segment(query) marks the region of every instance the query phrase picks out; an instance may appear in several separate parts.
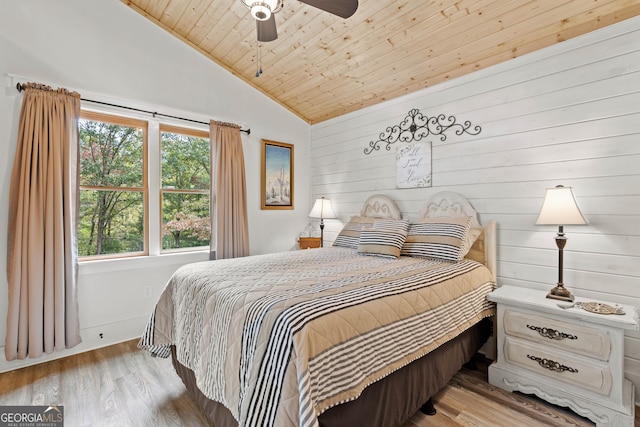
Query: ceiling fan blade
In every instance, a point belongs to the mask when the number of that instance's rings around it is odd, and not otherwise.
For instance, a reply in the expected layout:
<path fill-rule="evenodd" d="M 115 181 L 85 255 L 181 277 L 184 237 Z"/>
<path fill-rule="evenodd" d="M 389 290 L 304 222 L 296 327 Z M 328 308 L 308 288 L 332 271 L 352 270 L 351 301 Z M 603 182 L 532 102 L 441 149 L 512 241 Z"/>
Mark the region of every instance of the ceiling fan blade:
<path fill-rule="evenodd" d="M 277 32 L 275 18 L 275 14 L 271 14 L 270 18 L 266 21 L 262 21 L 256 20 L 257 38 L 258 42 L 268 42 L 273 41 L 277 39 Z"/>
<path fill-rule="evenodd" d="M 346 19 L 353 15 L 356 11 L 358 7 L 358 0 L 298 0 L 301 2 L 338 16 Z"/>

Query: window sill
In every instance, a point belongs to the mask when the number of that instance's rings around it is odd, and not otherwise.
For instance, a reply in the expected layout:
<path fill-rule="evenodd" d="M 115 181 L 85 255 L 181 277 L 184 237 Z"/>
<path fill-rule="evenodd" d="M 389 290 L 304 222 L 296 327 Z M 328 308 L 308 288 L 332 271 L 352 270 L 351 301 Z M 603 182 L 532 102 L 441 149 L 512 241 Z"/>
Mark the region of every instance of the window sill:
<path fill-rule="evenodd" d="M 188 252 L 166 253 L 154 256 L 141 256 L 125 258 L 108 259 L 85 261 L 79 262 L 79 275 L 105 273 L 109 272 L 153 268 L 170 265 L 182 265 L 190 263 L 209 260 L 209 250 Z"/>

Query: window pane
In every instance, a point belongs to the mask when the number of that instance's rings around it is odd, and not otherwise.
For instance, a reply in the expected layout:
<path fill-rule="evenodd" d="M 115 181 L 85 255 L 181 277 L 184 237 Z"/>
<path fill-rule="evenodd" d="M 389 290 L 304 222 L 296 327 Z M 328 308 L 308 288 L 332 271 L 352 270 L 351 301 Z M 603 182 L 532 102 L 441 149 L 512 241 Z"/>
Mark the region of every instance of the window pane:
<path fill-rule="evenodd" d="M 79 124 L 81 173 L 80 171 L 80 186 L 143 187 L 143 151 L 144 131 L 140 128 L 84 119 L 80 119 Z"/>
<path fill-rule="evenodd" d="M 162 171 L 162 188 L 189 190 L 208 190 L 210 183 L 210 148 L 209 139 L 168 132 L 161 132 L 162 161 L 161 165 Z"/>
<path fill-rule="evenodd" d="M 209 245 L 210 237 L 209 198 L 209 194 L 196 194 L 174 193 L 164 192 L 162 198 L 163 231 L 162 235 L 163 249 L 189 248 Z"/>
<path fill-rule="evenodd" d="M 107 254 L 121 254 L 131 252 L 140 252 L 144 250 L 144 197 L 142 192 L 87 190 L 80 190 L 80 206 L 78 230 L 78 250 L 79 256 L 87 256 Z"/>

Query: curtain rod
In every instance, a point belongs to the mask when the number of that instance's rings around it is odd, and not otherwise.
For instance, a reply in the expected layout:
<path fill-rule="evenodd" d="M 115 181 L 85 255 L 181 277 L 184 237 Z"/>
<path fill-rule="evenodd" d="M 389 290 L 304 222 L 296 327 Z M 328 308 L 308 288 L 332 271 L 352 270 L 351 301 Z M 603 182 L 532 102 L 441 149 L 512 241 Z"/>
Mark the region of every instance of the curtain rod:
<path fill-rule="evenodd" d="M 149 114 L 154 117 L 158 116 L 196 123 L 206 125 L 210 125 L 210 123 L 205 122 L 187 118 L 160 113 L 136 108 L 99 101 L 83 98 L 80 99 L 83 101 L 103 105 L 113 107 Z M 19 92 L 22 92 L 24 89 L 22 83 L 17 83 L 16 87 Z M 251 129 L 240 129 L 240 132 L 250 135 Z"/>

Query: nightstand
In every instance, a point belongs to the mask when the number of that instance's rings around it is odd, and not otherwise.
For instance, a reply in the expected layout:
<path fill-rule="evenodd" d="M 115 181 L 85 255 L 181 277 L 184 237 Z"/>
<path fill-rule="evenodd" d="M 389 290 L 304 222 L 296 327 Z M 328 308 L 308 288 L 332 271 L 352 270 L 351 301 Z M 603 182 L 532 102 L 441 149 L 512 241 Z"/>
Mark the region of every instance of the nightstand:
<path fill-rule="evenodd" d="M 622 305 L 624 315 L 608 315 L 592 313 L 577 307 L 562 309 L 557 304 L 566 305 L 570 303 L 545 298 L 547 292 L 512 286 L 502 286 L 487 296 L 489 300 L 497 303 L 498 347 L 498 360 L 490 366 L 488 375 L 490 383 L 508 391 L 518 391 L 528 394 L 534 394 L 550 403 L 568 407 L 578 414 L 588 418 L 599 426 L 634 426 L 634 385 L 624 377 L 624 330 L 639 330 L 638 317 L 635 307 Z M 576 298 L 576 302 L 594 301 L 589 299 Z"/>
<path fill-rule="evenodd" d="M 299 248 L 302 249 L 319 248 L 321 245 L 321 238 L 319 237 L 299 237 Z"/>

